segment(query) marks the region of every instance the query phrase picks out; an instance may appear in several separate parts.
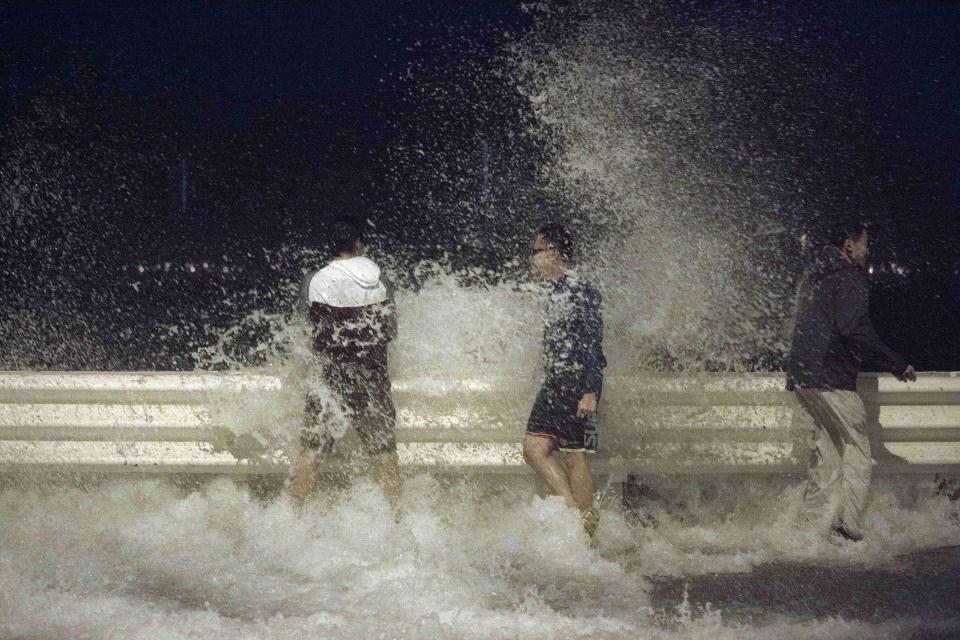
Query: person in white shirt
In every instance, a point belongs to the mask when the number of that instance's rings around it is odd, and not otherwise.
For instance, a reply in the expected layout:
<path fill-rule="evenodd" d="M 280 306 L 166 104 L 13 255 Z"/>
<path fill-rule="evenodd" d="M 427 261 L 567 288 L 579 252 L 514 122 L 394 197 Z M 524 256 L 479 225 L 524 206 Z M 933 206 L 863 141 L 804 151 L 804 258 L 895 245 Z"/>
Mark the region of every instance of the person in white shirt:
<path fill-rule="evenodd" d="M 394 339 L 397 329 L 396 315 L 390 286 L 381 275 L 379 266 L 363 254 L 362 226 L 351 218 L 339 218 L 330 225 L 329 234 L 336 256 L 328 265 L 307 276 L 301 293 L 313 327 L 313 349 L 316 362 L 327 384 L 339 397 L 342 407 L 357 431 L 366 452 L 372 459 L 374 475 L 395 510 L 402 490 L 396 449 L 395 428 L 396 417 L 387 365 L 387 345 Z M 332 451 L 335 441 L 324 424 L 324 408 L 322 400 L 314 394 L 308 394 L 301 438 L 301 452 L 288 485 L 289 494 L 297 505 L 302 505 L 312 494 L 317 484 L 316 461 L 318 456 Z"/>

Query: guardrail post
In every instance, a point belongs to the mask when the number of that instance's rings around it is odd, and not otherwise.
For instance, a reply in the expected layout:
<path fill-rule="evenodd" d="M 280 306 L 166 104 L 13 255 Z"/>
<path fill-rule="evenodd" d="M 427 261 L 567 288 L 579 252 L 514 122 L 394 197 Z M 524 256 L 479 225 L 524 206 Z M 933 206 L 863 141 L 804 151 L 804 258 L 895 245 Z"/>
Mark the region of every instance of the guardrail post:
<path fill-rule="evenodd" d="M 622 485 L 622 506 L 624 510 L 631 518 L 645 526 L 651 526 L 656 524 L 655 520 L 650 516 L 645 503 L 660 500 L 661 496 L 651 487 L 643 483 L 642 479 L 636 474 L 629 473 L 625 476 Z"/>

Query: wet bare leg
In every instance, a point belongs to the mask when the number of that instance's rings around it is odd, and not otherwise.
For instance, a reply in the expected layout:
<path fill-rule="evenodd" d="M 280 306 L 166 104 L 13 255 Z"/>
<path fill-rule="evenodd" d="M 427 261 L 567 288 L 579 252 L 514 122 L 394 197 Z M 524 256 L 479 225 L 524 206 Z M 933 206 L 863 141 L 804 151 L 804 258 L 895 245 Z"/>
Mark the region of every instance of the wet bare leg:
<path fill-rule="evenodd" d="M 402 484 L 397 453 L 394 451 L 373 456 L 373 467 L 375 479 L 382 489 L 395 513 L 399 513 L 399 503 L 402 492 Z"/>
<path fill-rule="evenodd" d="M 536 471 L 546 484 L 551 494 L 563 497 L 568 506 L 576 508 L 577 502 L 573 495 L 565 468 L 553 453 L 553 444 L 551 439 L 525 435 L 522 448 L 524 461 Z"/>
<path fill-rule="evenodd" d="M 314 451 L 302 448 L 287 486 L 287 492 L 295 508 L 302 508 L 315 489 L 317 477 Z"/>
<path fill-rule="evenodd" d="M 589 465 L 586 454 L 581 452 L 563 452 L 562 457 L 563 465 L 565 469 L 571 492 L 577 506 L 581 511 L 591 508 L 593 504 L 593 484 Z"/>

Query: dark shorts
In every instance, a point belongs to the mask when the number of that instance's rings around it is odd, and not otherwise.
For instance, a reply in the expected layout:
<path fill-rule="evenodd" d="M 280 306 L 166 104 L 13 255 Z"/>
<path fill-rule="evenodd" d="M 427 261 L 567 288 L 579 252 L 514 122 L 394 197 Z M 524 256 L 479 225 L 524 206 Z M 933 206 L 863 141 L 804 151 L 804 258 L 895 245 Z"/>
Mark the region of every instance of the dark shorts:
<path fill-rule="evenodd" d="M 577 417 L 577 408 L 583 394 L 579 389 L 579 380 L 575 377 L 546 380 L 537 396 L 527 424 L 526 433 L 532 436 L 552 439 L 556 448 L 561 451 L 595 453 L 598 445 L 598 433 L 595 413 L 584 417 Z"/>
<path fill-rule="evenodd" d="M 324 380 L 337 396 L 357 432 L 368 456 L 396 452 L 395 428 L 396 412 L 392 399 L 390 378 L 385 369 L 372 369 L 355 365 L 344 365 L 328 364 L 323 366 Z M 304 424 L 299 441 L 303 447 L 327 453 L 333 450 L 335 440 L 325 427 L 329 412 L 324 410 L 324 400 L 309 393 L 306 402 Z"/>

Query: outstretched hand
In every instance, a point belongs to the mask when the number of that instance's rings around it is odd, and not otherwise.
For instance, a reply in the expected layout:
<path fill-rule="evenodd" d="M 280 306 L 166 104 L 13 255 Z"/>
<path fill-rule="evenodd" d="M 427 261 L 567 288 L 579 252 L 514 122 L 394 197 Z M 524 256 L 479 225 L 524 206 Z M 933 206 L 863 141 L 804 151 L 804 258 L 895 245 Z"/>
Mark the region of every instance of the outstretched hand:
<path fill-rule="evenodd" d="M 586 393 L 581 399 L 578 404 L 577 413 L 577 417 L 583 417 L 596 411 L 597 407 L 597 398 L 596 393 Z"/>
<path fill-rule="evenodd" d="M 908 365 L 904 371 L 898 376 L 898 379 L 903 382 L 912 382 L 917 380 L 916 371 L 912 365 Z"/>

